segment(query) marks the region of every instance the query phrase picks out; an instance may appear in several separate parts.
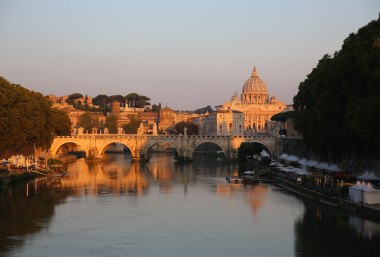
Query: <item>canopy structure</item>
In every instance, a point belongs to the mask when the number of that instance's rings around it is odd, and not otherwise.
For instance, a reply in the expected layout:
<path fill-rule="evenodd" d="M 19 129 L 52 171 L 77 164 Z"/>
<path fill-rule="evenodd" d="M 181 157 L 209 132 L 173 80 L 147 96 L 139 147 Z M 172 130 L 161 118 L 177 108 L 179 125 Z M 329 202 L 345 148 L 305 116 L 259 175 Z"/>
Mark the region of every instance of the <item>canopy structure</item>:
<path fill-rule="evenodd" d="M 332 164 L 328 167 L 327 168 L 328 171 L 338 172 L 342 172 L 343 170 L 339 168 L 336 164 Z"/>
<path fill-rule="evenodd" d="M 374 187 L 370 182 L 368 183 L 357 181 L 354 185 L 349 188 L 349 194 L 350 200 L 357 203 L 370 204 L 380 204 L 380 190 L 375 188 Z"/>
<path fill-rule="evenodd" d="M 288 156 L 288 154 L 284 153 L 282 154 L 277 158 L 281 159 L 286 160 Z"/>
<path fill-rule="evenodd" d="M 324 162 L 321 162 L 319 163 L 315 166 L 313 167 L 320 169 L 327 170 L 327 169 L 330 165 L 328 163 Z"/>
<path fill-rule="evenodd" d="M 373 171 L 369 171 L 367 169 L 364 173 L 357 177 L 358 179 L 368 181 L 379 181 L 380 179 L 380 177 L 376 175 Z"/>
<path fill-rule="evenodd" d="M 263 150 L 260 152 L 260 155 L 263 157 L 270 157 L 269 153 L 267 151 Z"/>
<path fill-rule="evenodd" d="M 297 162 L 302 165 L 306 165 L 308 162 L 308 160 L 304 158 L 303 158 Z"/>
<path fill-rule="evenodd" d="M 287 160 L 293 162 L 298 162 L 299 161 L 299 157 L 298 157 L 294 155 L 288 155 Z"/>

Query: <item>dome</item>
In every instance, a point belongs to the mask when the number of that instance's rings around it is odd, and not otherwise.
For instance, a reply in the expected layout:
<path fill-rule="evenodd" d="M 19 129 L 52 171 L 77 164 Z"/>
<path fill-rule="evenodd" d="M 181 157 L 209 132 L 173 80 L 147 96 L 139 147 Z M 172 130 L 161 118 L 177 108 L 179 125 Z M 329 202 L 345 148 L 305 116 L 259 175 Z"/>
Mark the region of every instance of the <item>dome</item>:
<path fill-rule="evenodd" d="M 253 69 L 251 77 L 245 82 L 245 83 L 243 87 L 242 94 L 242 102 L 249 103 L 263 103 L 267 101 L 269 96 L 268 95 L 268 91 L 265 82 L 261 79 L 260 78 L 256 70 L 256 68 Z"/>
<path fill-rule="evenodd" d="M 243 94 L 246 93 L 267 93 L 268 91 L 265 82 L 261 79 L 260 78 L 256 70 L 256 68 L 253 69 L 251 77 L 245 82 L 245 83 L 243 87 Z"/>

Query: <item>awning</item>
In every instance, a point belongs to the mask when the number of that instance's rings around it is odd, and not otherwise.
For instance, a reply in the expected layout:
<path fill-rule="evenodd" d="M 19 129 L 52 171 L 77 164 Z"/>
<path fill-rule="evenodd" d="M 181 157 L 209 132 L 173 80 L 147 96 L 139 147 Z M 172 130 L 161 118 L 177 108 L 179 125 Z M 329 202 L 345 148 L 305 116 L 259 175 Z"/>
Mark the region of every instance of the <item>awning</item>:
<path fill-rule="evenodd" d="M 328 163 L 322 162 L 320 163 L 319 163 L 315 166 L 314 167 L 319 169 L 323 169 L 326 170 L 330 165 Z"/>

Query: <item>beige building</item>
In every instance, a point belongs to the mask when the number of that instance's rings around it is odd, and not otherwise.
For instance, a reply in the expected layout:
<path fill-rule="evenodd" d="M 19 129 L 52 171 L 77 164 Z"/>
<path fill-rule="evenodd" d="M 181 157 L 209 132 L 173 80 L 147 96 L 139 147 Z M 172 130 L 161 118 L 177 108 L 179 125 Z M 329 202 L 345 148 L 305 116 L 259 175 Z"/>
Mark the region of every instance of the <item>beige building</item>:
<path fill-rule="evenodd" d="M 175 111 L 168 107 L 164 107 L 159 110 L 159 122 L 158 126 L 159 130 L 165 131 L 166 129 L 175 125 Z"/>
<path fill-rule="evenodd" d="M 197 124 L 199 127 L 200 134 L 205 135 L 216 135 L 220 136 L 233 135 L 244 135 L 244 115 L 241 111 L 229 110 L 222 110 L 210 113 L 206 115 L 202 115 L 193 119 L 193 123 Z"/>
<path fill-rule="evenodd" d="M 255 67 L 251 76 L 244 84 L 240 98 L 236 95 L 232 96 L 231 101 L 224 103 L 221 110 L 234 110 L 239 111 L 244 113 L 244 129 L 247 131 L 255 131 L 266 130 L 267 124 L 271 117 L 276 114 L 283 111 L 286 106 L 283 102 L 277 100 L 275 96 L 269 97 L 267 87 L 265 83 L 259 76 Z"/>

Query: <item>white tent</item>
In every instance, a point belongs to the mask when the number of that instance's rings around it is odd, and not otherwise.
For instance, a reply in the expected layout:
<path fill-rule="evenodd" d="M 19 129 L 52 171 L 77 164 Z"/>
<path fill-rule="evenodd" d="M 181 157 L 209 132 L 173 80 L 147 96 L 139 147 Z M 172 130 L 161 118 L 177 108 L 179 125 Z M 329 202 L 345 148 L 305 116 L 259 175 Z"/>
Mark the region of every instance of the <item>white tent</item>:
<path fill-rule="evenodd" d="M 317 167 L 315 168 L 326 170 L 330 165 L 328 163 L 322 162 L 320 163 L 319 163 L 315 166 L 313 167 Z"/>
<path fill-rule="evenodd" d="M 304 158 L 298 161 L 298 163 L 302 165 L 306 165 L 308 162 L 308 160 Z"/>
<path fill-rule="evenodd" d="M 366 204 L 380 204 L 380 190 L 374 188 L 370 182 L 362 189 L 363 193 L 363 203 Z"/>
<path fill-rule="evenodd" d="M 295 168 L 295 173 L 300 176 L 305 176 L 309 174 L 310 173 L 306 171 L 306 170 L 298 168 Z"/>
<path fill-rule="evenodd" d="M 314 160 L 310 160 L 310 161 L 306 163 L 306 166 L 312 167 L 316 167 L 319 163 L 318 162 Z"/>
<path fill-rule="evenodd" d="M 349 187 L 349 196 L 350 200 L 357 203 L 361 203 L 362 201 L 362 191 L 366 184 L 359 181 L 357 181 L 353 186 Z"/>
<path fill-rule="evenodd" d="M 365 171 L 365 172 L 356 178 L 367 181 L 374 180 L 380 180 L 380 176 L 379 178 L 373 171 L 367 171 L 369 170 Z"/>
<path fill-rule="evenodd" d="M 288 155 L 287 160 L 293 162 L 298 162 L 299 160 L 299 158 L 297 156 L 293 155 Z"/>
<path fill-rule="evenodd" d="M 331 164 L 327 169 L 327 170 L 337 172 L 343 171 L 343 170 L 339 168 L 336 164 Z"/>
<path fill-rule="evenodd" d="M 277 158 L 281 159 L 286 160 L 288 156 L 288 154 L 284 153 L 282 154 Z"/>
<path fill-rule="evenodd" d="M 260 152 L 260 155 L 263 157 L 270 157 L 269 153 L 267 151 L 263 150 Z"/>

